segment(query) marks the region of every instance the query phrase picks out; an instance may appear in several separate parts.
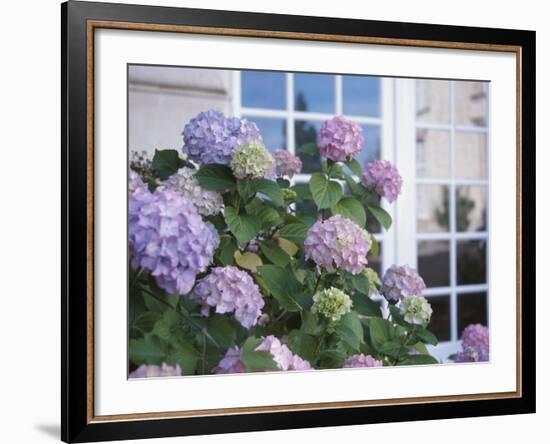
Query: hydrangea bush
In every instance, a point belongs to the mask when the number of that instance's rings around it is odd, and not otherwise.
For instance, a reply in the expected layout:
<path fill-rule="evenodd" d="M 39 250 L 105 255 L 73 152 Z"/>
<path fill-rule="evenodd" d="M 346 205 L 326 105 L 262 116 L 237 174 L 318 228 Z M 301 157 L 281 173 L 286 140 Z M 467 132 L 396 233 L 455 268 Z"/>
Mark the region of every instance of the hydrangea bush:
<path fill-rule="evenodd" d="M 417 271 L 403 263 L 391 266 L 381 279 L 368 263 L 379 251 L 375 237 L 366 230 L 367 217 L 376 219 L 388 231 L 392 218 L 378 203 L 382 197 L 393 203 L 401 191 L 402 180 L 394 166 L 382 160 L 362 165 L 354 159 L 363 149 L 364 141 L 360 125 L 338 116 L 322 124 L 315 152 L 325 158 L 320 171 L 312 175 L 308 186 L 291 185 L 290 179 L 301 171 L 301 159 L 282 149 L 270 155 L 254 122 L 226 116 L 219 111 L 211 110 L 201 113 L 184 125 L 182 150 L 157 150 L 152 160 L 141 154 L 132 156 L 129 175 L 129 357 L 131 378 L 273 371 L 308 371 L 339 368 L 361 368 L 438 363 L 428 352 L 426 344 L 437 345 L 437 340 L 428 328 L 433 309 L 422 295 L 425 285 Z M 482 356 L 480 333 L 476 331 L 462 338 L 467 356 Z M 298 209 L 303 202 L 315 204 L 316 215 L 302 214 Z M 344 194 L 344 182 L 350 191 Z"/>

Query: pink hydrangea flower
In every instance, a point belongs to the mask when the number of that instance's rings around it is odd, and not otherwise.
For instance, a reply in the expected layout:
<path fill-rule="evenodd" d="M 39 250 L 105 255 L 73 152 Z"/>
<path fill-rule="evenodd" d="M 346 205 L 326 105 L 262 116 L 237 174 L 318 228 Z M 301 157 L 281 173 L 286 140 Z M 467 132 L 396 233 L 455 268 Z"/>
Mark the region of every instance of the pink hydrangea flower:
<path fill-rule="evenodd" d="M 344 363 L 343 368 L 351 368 L 372 367 L 382 367 L 383 365 L 382 361 L 376 360 L 371 355 L 357 354 L 347 358 Z"/>
<path fill-rule="evenodd" d="M 390 203 L 396 200 L 401 191 L 402 183 L 402 179 L 397 169 L 387 160 L 375 160 L 368 163 L 363 167 L 362 184 L 367 188 L 373 188 L 379 196 L 386 198 Z"/>
<path fill-rule="evenodd" d="M 367 264 L 367 254 L 371 247 L 372 243 L 370 236 L 367 231 L 361 228 L 350 220 L 339 215 L 335 215 L 323 221 L 319 220 L 308 231 L 304 244 L 305 257 L 312 260 L 319 266 L 332 273 L 337 269 L 342 269 L 353 274 L 359 274 Z"/>
<path fill-rule="evenodd" d="M 302 169 L 302 162 L 299 157 L 292 154 L 288 151 L 284 149 L 277 149 L 273 157 L 274 159 L 274 166 L 272 174 L 275 177 L 281 178 L 286 176 L 292 178 L 295 174 L 299 174 Z"/>
<path fill-rule="evenodd" d="M 215 307 L 215 313 L 227 313 L 234 312 L 237 320 L 246 328 L 250 328 L 255 325 L 262 314 L 261 310 L 265 303 L 258 287 L 248 273 L 234 266 L 212 268 L 210 273 L 204 278 L 199 281 L 195 288 L 193 293 L 195 300 L 202 304 L 202 312 L 204 316 L 209 316 L 210 307 Z"/>
<path fill-rule="evenodd" d="M 469 324 L 464 330 L 461 337 L 462 345 L 462 351 L 457 354 L 455 358 L 455 362 L 478 362 L 489 361 L 489 331 L 488 327 L 478 324 Z"/>
<path fill-rule="evenodd" d="M 362 127 L 355 123 L 341 116 L 337 116 L 324 122 L 321 127 L 318 135 L 317 142 L 321 156 L 325 157 L 334 161 L 343 161 L 350 160 L 362 150 L 364 141 Z"/>
<path fill-rule="evenodd" d="M 312 370 L 310 363 L 299 356 L 292 353 L 292 351 L 275 336 L 271 335 L 264 338 L 260 344 L 255 350 L 260 351 L 266 351 L 271 354 L 275 363 L 280 371 L 307 370 Z M 213 373 L 217 374 L 236 373 L 241 373 L 245 372 L 245 367 L 241 360 L 240 350 L 237 346 L 228 349 L 224 357 L 217 366 L 213 369 Z"/>
<path fill-rule="evenodd" d="M 393 264 L 386 271 L 382 279 L 382 293 L 388 301 L 396 301 L 414 296 L 420 296 L 426 287 L 424 281 L 415 269 L 406 264 L 401 266 Z"/>
<path fill-rule="evenodd" d="M 168 365 L 163 362 L 161 366 L 155 365 L 147 365 L 143 364 L 135 370 L 129 374 L 129 378 L 133 379 L 134 378 L 163 377 L 176 376 L 181 376 L 181 369 L 179 365 L 173 366 Z"/>

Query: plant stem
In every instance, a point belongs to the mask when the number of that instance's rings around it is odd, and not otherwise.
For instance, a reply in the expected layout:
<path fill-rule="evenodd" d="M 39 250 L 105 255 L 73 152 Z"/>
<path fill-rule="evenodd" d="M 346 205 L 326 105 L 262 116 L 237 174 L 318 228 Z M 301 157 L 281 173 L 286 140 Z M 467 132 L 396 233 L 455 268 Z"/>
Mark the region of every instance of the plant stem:
<path fill-rule="evenodd" d="M 175 310 L 169 303 L 155 295 L 155 294 L 142 286 L 141 285 L 141 289 L 150 296 L 156 299 L 156 300 L 173 309 L 197 331 L 210 341 L 211 341 L 214 346 L 223 351 L 223 349 L 212 336 L 208 333 L 206 329 L 197 324 L 190 316 L 188 313 L 181 311 Z"/>

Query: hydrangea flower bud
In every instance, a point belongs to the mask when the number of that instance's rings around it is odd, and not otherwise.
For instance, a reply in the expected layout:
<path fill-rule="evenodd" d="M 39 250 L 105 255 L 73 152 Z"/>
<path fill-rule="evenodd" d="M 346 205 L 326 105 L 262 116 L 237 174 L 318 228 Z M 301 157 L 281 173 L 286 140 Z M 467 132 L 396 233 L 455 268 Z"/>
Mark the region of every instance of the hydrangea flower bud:
<path fill-rule="evenodd" d="M 268 171 L 272 170 L 273 159 L 263 144 L 258 142 L 244 142 L 234 149 L 231 161 L 231 168 L 236 178 L 241 179 L 250 178 L 255 179 L 264 177 Z"/>
<path fill-rule="evenodd" d="M 341 116 L 337 116 L 324 122 L 321 126 L 318 136 L 317 143 L 322 156 L 334 161 L 343 161 L 350 160 L 362 150 L 364 141 L 362 127 L 355 123 Z"/>
<path fill-rule="evenodd" d="M 256 125 L 246 119 L 234 118 L 227 118 L 220 111 L 211 110 L 200 113 L 186 124 L 183 133 L 184 144 L 182 148 L 183 153 L 187 155 L 190 160 L 200 164 L 215 163 L 229 165 L 231 160 L 231 156 L 234 148 L 246 141 L 262 142 L 262 137 Z"/>
<path fill-rule="evenodd" d="M 333 321 L 338 321 L 342 316 L 351 311 L 352 301 L 350 297 L 345 293 L 337 288 L 332 287 L 327 289 L 322 290 L 313 296 L 313 300 L 314 302 L 311 308 L 311 312 L 318 314 Z"/>
<path fill-rule="evenodd" d="M 424 325 L 429 323 L 433 311 L 428 301 L 423 296 L 413 296 L 403 300 L 401 304 L 401 312 L 404 317 L 405 321 L 411 323 L 411 324 Z"/>
<path fill-rule="evenodd" d="M 373 188 L 378 195 L 387 199 L 390 203 L 396 200 L 401 191 L 402 183 L 402 179 L 397 169 L 387 160 L 375 160 L 366 164 L 363 168 L 362 181 L 363 186 L 367 188 Z"/>
<path fill-rule="evenodd" d="M 197 180 L 194 176 L 194 171 L 190 168 L 185 167 L 180 169 L 165 182 L 162 187 L 176 192 L 193 203 L 200 214 L 206 216 L 218 214 L 221 210 L 223 205 L 223 199 L 220 193 L 202 188 Z"/>
<path fill-rule="evenodd" d="M 194 290 L 193 295 L 195 300 L 202 304 L 202 312 L 204 316 L 208 316 L 210 311 L 210 307 L 215 307 L 215 312 L 220 314 L 225 313 L 235 313 L 235 318 L 246 328 L 250 328 L 255 325 L 262 314 L 261 310 L 265 303 L 258 287 L 248 273 L 234 266 L 212 268 L 209 274 L 198 282 Z"/>
<path fill-rule="evenodd" d="M 382 279 L 382 293 L 388 301 L 396 301 L 414 296 L 421 295 L 426 286 L 422 278 L 415 269 L 407 265 L 399 266 L 393 264 L 385 273 Z"/>
<path fill-rule="evenodd" d="M 311 259 L 319 266 L 330 272 L 340 269 L 356 274 L 361 273 L 367 264 L 367 254 L 371 247 L 372 241 L 367 231 L 361 228 L 350 220 L 339 215 L 335 215 L 323 221 L 319 220 L 308 231 L 304 243 L 305 259 Z"/>
<path fill-rule="evenodd" d="M 377 360 L 370 355 L 357 354 L 347 358 L 344 363 L 343 368 L 352 368 L 373 367 L 382 367 L 383 365 L 382 361 Z"/>

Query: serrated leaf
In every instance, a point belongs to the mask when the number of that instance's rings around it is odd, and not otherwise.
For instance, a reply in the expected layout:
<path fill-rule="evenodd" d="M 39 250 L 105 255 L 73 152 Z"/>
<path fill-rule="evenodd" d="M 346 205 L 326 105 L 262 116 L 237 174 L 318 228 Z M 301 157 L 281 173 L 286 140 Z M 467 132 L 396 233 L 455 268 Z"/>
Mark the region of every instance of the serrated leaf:
<path fill-rule="evenodd" d="M 278 211 L 262 202 L 260 199 L 255 199 L 245 207 L 248 213 L 255 216 L 260 222 L 262 228 L 270 228 L 277 225 L 281 224 L 283 221 Z"/>
<path fill-rule="evenodd" d="M 356 294 L 352 296 L 353 304 L 353 308 L 360 314 L 364 316 L 371 317 L 381 317 L 380 306 L 375 302 L 367 296 L 363 294 Z"/>
<path fill-rule="evenodd" d="M 355 198 L 351 196 L 345 196 L 340 199 L 335 205 L 331 207 L 331 212 L 334 214 L 339 214 L 346 218 L 351 220 L 355 223 L 362 228 L 366 225 L 366 215 L 365 210 L 361 203 Z"/>
<path fill-rule="evenodd" d="M 305 238 L 309 229 L 307 225 L 300 223 L 293 223 L 283 227 L 278 233 L 279 236 L 290 241 L 294 242 L 298 244 L 303 244 Z"/>
<path fill-rule="evenodd" d="M 296 312 L 303 309 L 293 296 L 300 293 L 300 284 L 293 275 L 289 271 L 275 265 L 264 265 L 258 269 L 260 275 L 263 279 L 265 285 L 271 294 L 285 310 L 292 312 Z"/>
<path fill-rule="evenodd" d="M 324 209 L 332 207 L 339 201 L 343 194 L 341 185 L 337 182 L 329 180 L 324 174 L 317 172 L 312 175 L 309 182 L 309 187 L 314 201 L 319 209 Z"/>
<path fill-rule="evenodd" d="M 292 242 L 284 238 L 280 237 L 279 237 L 275 239 L 275 240 L 279 247 L 291 257 L 295 255 L 298 251 L 299 247 Z"/>
<path fill-rule="evenodd" d="M 359 351 L 360 345 L 363 340 L 363 329 L 360 321 L 355 312 L 350 312 L 343 316 L 334 327 L 336 334 L 340 337 L 342 341 L 355 351 Z"/>
<path fill-rule="evenodd" d="M 155 150 L 155 153 L 153 157 L 151 167 L 161 180 L 165 180 L 177 172 L 185 163 L 185 161 L 179 157 L 178 151 L 170 149 L 166 150 Z"/>
<path fill-rule="evenodd" d="M 276 182 L 266 179 L 259 179 L 254 182 L 256 192 L 263 194 L 268 197 L 275 205 L 280 207 L 284 206 L 284 199 L 282 191 L 278 184 Z"/>
<path fill-rule="evenodd" d="M 256 194 L 256 189 L 254 181 L 250 179 L 243 179 L 245 180 L 241 180 L 237 181 L 237 189 L 239 194 L 245 202 L 246 201 L 248 200 Z"/>
<path fill-rule="evenodd" d="M 231 169 L 228 166 L 219 164 L 207 164 L 202 167 L 196 172 L 194 176 L 202 187 L 209 190 L 223 191 L 235 188 L 236 184 L 236 180 L 232 173 Z"/>
<path fill-rule="evenodd" d="M 265 240 L 260 243 L 260 248 L 265 257 L 274 264 L 284 268 L 290 261 L 290 256 L 282 249 L 271 241 L 269 240 Z"/>
<path fill-rule="evenodd" d="M 261 340 L 254 337 L 249 337 L 242 346 L 241 355 L 241 360 L 248 372 L 272 370 L 277 370 L 278 368 L 271 354 L 266 351 L 258 351 L 254 350 L 261 344 Z"/>
<path fill-rule="evenodd" d="M 259 220 L 254 216 L 246 214 L 240 215 L 238 214 L 237 210 L 232 207 L 225 207 L 224 212 L 224 218 L 229 229 L 239 242 L 244 243 L 248 242 L 258 234 L 261 228 Z"/>
<path fill-rule="evenodd" d="M 369 210 L 383 227 L 388 231 L 392 224 L 392 219 L 389 213 L 388 213 L 383 209 L 380 207 L 372 205 L 367 205 L 368 210 Z"/>
<path fill-rule="evenodd" d="M 256 269 L 264 264 L 261 259 L 257 254 L 250 252 L 241 253 L 238 249 L 234 253 L 234 259 L 238 266 L 244 269 L 251 271 L 255 273 L 258 270 Z"/>
<path fill-rule="evenodd" d="M 369 320 L 369 329 L 370 337 L 375 348 L 377 348 L 381 346 L 392 339 L 392 327 L 390 323 L 386 320 L 378 317 L 374 317 Z"/>

